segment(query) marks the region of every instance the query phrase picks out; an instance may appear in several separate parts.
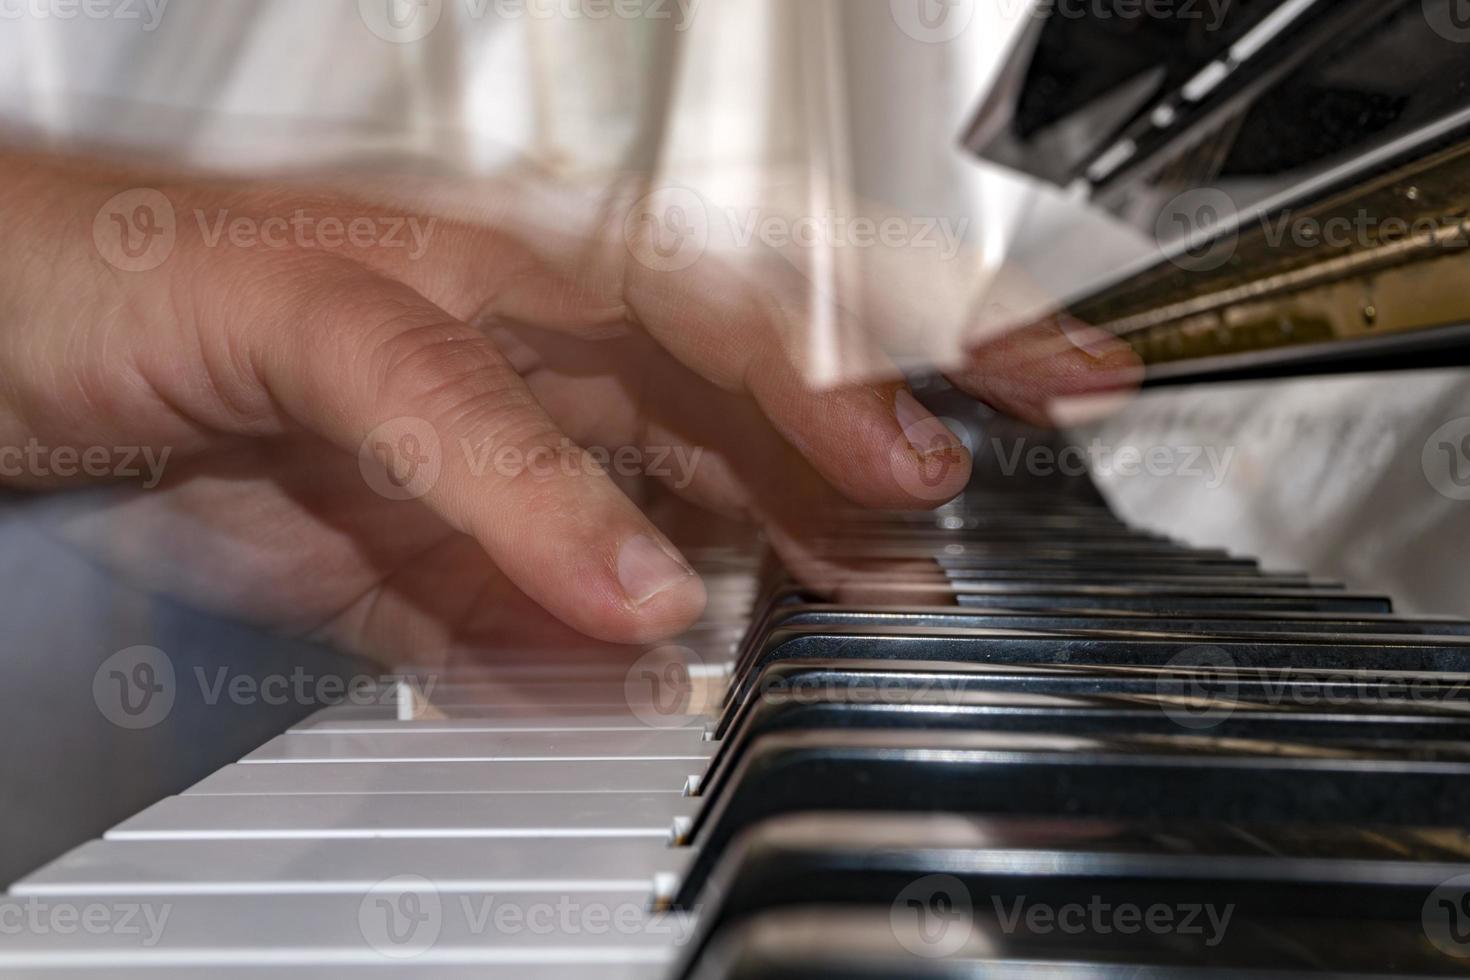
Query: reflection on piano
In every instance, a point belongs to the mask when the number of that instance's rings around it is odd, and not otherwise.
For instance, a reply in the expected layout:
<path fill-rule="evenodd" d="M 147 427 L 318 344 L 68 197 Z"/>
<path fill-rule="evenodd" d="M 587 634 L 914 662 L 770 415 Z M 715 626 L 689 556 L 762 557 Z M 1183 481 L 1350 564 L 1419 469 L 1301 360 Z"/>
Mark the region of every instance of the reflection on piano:
<path fill-rule="evenodd" d="M 382 704 L 330 706 L 180 795 L 167 798 L 18 883 L 0 904 L 0 973 L 55 976 L 614 978 L 846 978 L 1286 976 L 1447 976 L 1470 970 L 1470 621 L 1396 617 L 1390 599 L 1153 535 L 1120 522 L 1086 481 L 988 480 L 981 468 L 973 491 L 933 515 L 853 516 L 824 549 L 848 574 L 819 595 L 756 549 L 692 553 L 711 586 L 710 617 L 682 642 L 625 661 L 577 651 L 385 681 Z M 1158 382 L 1416 364 L 1460 355 L 1467 291 L 1448 234 L 1407 241 L 1370 236 L 1336 248 L 1274 246 L 1249 216 L 1369 214 L 1465 224 L 1465 92 L 1470 66 L 1450 1 L 1241 0 L 1220 32 L 1202 36 L 1176 22 L 1055 17 L 1036 22 L 969 139 L 991 158 L 1089 192 L 1145 228 L 1166 227 L 1180 196 L 1209 185 L 1237 214 L 1208 222 L 1157 264 L 1072 304 L 1077 314 L 1134 340 Z M 50 928 L 5 929 L 28 915 Z"/>

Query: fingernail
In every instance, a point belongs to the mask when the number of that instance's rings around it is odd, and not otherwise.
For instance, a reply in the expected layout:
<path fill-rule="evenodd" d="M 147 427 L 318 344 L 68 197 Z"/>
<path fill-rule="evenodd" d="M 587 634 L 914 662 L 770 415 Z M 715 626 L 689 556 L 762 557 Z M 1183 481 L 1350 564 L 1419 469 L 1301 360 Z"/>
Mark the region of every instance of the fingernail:
<path fill-rule="evenodd" d="M 1073 345 L 1094 359 L 1103 360 L 1130 346 L 1110 332 L 1085 324 L 1064 318 L 1059 321 L 1061 331 Z"/>
<path fill-rule="evenodd" d="M 912 448 L 921 458 L 956 450 L 962 447 L 962 443 L 944 423 L 930 413 L 905 387 L 897 391 L 894 402 L 894 412 L 899 425 Z"/>
<path fill-rule="evenodd" d="M 617 563 L 617 574 L 625 595 L 634 606 L 642 606 L 658 595 L 688 580 L 694 573 L 687 565 L 673 556 L 654 538 L 646 534 L 640 534 L 626 541 L 619 552 Z"/>

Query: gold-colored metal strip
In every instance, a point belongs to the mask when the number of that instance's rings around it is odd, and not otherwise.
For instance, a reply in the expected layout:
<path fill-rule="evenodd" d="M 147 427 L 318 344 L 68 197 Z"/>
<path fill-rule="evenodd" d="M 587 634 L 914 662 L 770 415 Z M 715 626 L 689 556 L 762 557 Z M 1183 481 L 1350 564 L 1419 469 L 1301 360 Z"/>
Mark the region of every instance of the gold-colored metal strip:
<path fill-rule="evenodd" d="M 1167 262 L 1072 306 L 1076 316 L 1126 337 L 1150 364 L 1356 339 L 1470 323 L 1470 146 L 1458 146 L 1307 209 L 1270 218 L 1239 237 L 1231 259 L 1219 270 L 1195 271 Z M 1296 231 L 1351 228 L 1346 243 L 1300 242 Z"/>

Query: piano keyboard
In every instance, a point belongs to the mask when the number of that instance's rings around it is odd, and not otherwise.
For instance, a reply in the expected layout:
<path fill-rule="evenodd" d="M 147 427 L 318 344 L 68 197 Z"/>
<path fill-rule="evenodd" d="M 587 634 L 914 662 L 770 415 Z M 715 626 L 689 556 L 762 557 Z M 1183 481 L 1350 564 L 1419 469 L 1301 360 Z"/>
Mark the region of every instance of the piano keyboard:
<path fill-rule="evenodd" d="M 588 652 L 391 680 L 381 704 L 330 706 L 178 796 L 165 799 L 16 884 L 0 905 L 0 974 L 55 977 L 423 977 L 549 980 L 843 978 L 1286 976 L 1447 976 L 1470 969 L 1470 698 L 1470 622 L 1395 617 L 1389 600 L 1129 529 L 1091 498 L 984 496 L 934 515 L 860 519 L 824 549 L 852 572 L 825 601 L 766 559 L 712 552 L 701 563 L 712 590 L 710 617 L 683 642 L 625 662 Z"/>

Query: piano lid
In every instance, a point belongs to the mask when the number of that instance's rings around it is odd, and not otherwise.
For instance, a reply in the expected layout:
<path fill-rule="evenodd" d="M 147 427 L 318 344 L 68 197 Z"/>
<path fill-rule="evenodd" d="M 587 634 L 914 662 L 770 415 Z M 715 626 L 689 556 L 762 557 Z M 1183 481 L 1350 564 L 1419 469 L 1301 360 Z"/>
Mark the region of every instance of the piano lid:
<path fill-rule="evenodd" d="M 1081 189 L 1099 206 L 1158 241 L 1158 251 L 1105 287 L 1069 303 L 1072 313 L 1128 338 L 1149 365 L 1153 382 L 1470 362 L 1470 164 L 1470 14 L 1462 0 L 1109 0 L 1089 5 L 1056 0 L 1028 26 L 966 136 L 966 144 L 989 160 L 1056 184 Z"/>

